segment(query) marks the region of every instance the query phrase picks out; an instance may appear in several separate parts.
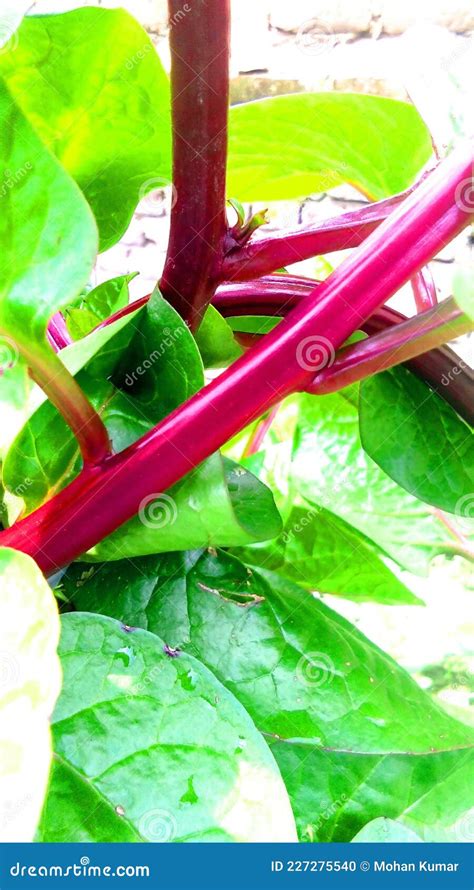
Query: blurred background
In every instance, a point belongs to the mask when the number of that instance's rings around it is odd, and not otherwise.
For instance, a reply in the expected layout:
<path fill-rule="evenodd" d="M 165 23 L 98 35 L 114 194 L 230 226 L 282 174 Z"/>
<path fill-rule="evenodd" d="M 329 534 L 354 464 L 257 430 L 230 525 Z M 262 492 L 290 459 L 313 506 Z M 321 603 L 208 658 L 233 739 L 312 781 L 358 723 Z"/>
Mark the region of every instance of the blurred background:
<path fill-rule="evenodd" d="M 289 92 L 338 90 L 387 96 L 413 102 L 427 123 L 441 153 L 462 136 L 474 133 L 473 69 L 474 53 L 474 8 L 470 0 L 291 0 L 233 0 L 231 91 L 233 104 Z M 438 557 L 427 579 L 399 573 L 410 588 L 425 601 L 426 606 L 397 607 L 353 603 L 328 596 L 331 606 L 341 612 L 409 670 L 446 708 L 463 720 L 474 723 L 472 705 L 474 701 L 472 631 L 468 624 L 474 579 L 465 562 Z M 135 298 L 151 291 L 160 272 L 166 248 L 171 198 L 170 182 L 159 181 L 155 190 L 143 199 L 122 242 L 99 257 L 94 284 L 125 272 L 141 271 L 132 284 Z M 164 0 L 90 0 L 86 3 L 63 0 L 15 0 L 12 12 L 58 12 L 84 5 L 126 8 L 147 28 L 167 71 L 169 67 L 167 4 Z M 348 185 L 298 202 L 280 202 L 270 205 L 268 228 L 287 227 L 338 214 L 364 204 L 364 199 Z M 455 254 L 467 248 L 464 234 L 431 264 L 440 298 L 449 295 Z M 296 272 L 322 278 L 332 267 L 316 259 L 291 267 Z M 394 297 L 395 306 L 409 315 L 413 312 L 411 289 Z M 474 365 L 472 337 L 454 345 L 465 361 Z M 345 255 L 341 253 L 330 256 L 331 265 L 337 265 Z"/>

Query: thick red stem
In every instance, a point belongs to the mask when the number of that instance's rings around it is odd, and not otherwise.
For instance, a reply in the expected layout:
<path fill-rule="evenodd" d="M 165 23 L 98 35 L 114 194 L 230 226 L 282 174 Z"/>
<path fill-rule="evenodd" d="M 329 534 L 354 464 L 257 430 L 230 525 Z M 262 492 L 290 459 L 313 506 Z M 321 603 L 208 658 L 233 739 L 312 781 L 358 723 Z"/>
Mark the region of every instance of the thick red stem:
<path fill-rule="evenodd" d="M 166 260 L 160 287 L 164 295 L 194 330 L 197 326 L 218 284 L 223 256 L 226 231 L 225 189 L 227 146 L 227 124 L 229 97 L 230 0 L 193 0 L 183 16 L 181 0 L 169 0 L 170 31 L 173 141 L 173 181 L 175 200 L 171 215 L 170 235 Z"/>
<path fill-rule="evenodd" d="M 320 368 L 321 352 L 315 357 L 315 345 L 327 350 L 328 359 L 360 325 L 470 222 L 472 215 L 462 202 L 456 202 L 459 185 L 472 179 L 473 146 L 453 153 L 365 242 L 253 349 L 121 454 L 109 458 L 101 468 L 89 468 L 58 495 L 34 513 L 0 535 L 0 544 L 16 548 L 32 555 L 46 572 L 52 572 L 76 558 L 136 513 L 142 500 L 152 493 L 166 490 L 239 431 L 291 392 L 305 389 L 315 376 L 315 358 Z"/>

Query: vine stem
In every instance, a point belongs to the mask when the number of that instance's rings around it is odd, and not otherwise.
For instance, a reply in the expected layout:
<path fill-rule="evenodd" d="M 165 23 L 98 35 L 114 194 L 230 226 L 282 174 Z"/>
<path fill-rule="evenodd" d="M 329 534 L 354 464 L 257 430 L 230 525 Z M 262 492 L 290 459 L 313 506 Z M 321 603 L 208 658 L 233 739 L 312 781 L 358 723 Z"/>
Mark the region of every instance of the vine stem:
<path fill-rule="evenodd" d="M 222 272 L 222 281 L 245 281 L 271 273 L 278 269 L 315 256 L 358 246 L 410 195 L 420 186 L 428 174 L 425 173 L 412 187 L 405 192 L 355 210 L 292 230 L 275 232 L 269 235 L 257 234 L 242 245 L 237 245 L 228 251 L 224 261 Z"/>
<path fill-rule="evenodd" d="M 107 431 L 100 417 L 75 379 L 66 368 L 50 346 L 46 342 L 43 349 L 33 348 L 25 343 L 19 343 L 18 347 L 29 369 L 30 376 L 40 387 L 71 429 L 76 439 L 85 465 L 96 465 L 107 459 L 111 454 L 111 446 Z"/>
<path fill-rule="evenodd" d="M 169 244 L 160 286 L 161 292 L 183 317 L 192 329 L 196 329 L 220 279 L 227 228 L 225 191 L 227 148 L 227 127 L 229 96 L 230 16 L 230 0 L 193 0 L 184 16 L 181 0 L 169 0 L 173 145 L 173 174 L 174 204 L 171 215 Z"/>
<path fill-rule="evenodd" d="M 473 147 L 472 143 L 451 154 L 349 257 L 269 334 L 224 372 L 163 420 L 152 430 L 122 452 L 109 458 L 101 467 L 88 467 L 66 488 L 32 514 L 0 534 L 0 544 L 29 553 L 46 573 L 52 573 L 79 556 L 138 512 L 141 503 L 153 493 L 158 495 L 177 482 L 234 435 L 290 393 L 305 389 L 311 382 L 317 369 L 311 361 L 315 342 L 331 351 L 339 348 L 354 331 L 470 222 L 474 214 L 458 196 L 472 181 Z"/>
<path fill-rule="evenodd" d="M 474 328 L 474 324 L 458 307 L 452 297 L 430 310 L 407 320 L 373 336 L 342 349 L 336 356 L 334 362 L 319 372 L 305 391 L 319 395 L 330 393 L 414 358 L 449 341 L 470 332 Z"/>
<path fill-rule="evenodd" d="M 430 268 L 427 266 L 423 269 L 419 270 L 412 279 L 411 283 L 417 312 L 420 313 L 437 305 L 438 301 L 436 287 Z"/>

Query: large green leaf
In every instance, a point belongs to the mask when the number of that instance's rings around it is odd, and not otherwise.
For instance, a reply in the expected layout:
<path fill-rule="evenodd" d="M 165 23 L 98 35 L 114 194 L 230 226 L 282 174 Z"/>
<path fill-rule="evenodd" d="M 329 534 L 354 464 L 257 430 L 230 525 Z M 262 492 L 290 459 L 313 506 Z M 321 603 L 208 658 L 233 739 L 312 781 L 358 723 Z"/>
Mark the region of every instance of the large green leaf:
<path fill-rule="evenodd" d="M 372 601 L 388 605 L 417 604 L 422 603 L 390 570 L 362 535 L 325 509 L 302 504 L 293 506 L 279 539 L 266 543 L 254 545 L 235 554 L 251 564 L 275 571 L 308 589 L 345 597 L 359 602 Z"/>
<path fill-rule="evenodd" d="M 435 751 L 415 756 L 409 753 L 403 754 L 363 755 L 358 753 L 322 750 L 275 741 L 272 747 L 290 795 L 300 838 L 306 840 L 350 842 L 366 823 L 382 817 L 399 821 L 426 842 L 466 842 L 473 838 L 469 831 L 469 797 L 467 791 L 472 783 L 474 760 L 472 751 L 453 750 L 439 753 Z"/>
<path fill-rule="evenodd" d="M 371 458 L 395 481 L 414 496 L 435 506 L 453 513 L 458 512 L 460 500 L 474 491 L 474 442 L 473 431 L 441 397 L 405 368 L 400 367 L 371 377 L 362 383 L 360 389 L 360 429 L 362 445 Z"/>
<path fill-rule="evenodd" d="M 170 130 L 168 81 L 150 38 L 138 23 L 124 10 L 81 8 L 64 14 L 27 17 L 20 26 L 16 48 L 0 56 L 0 71 L 24 112 L 61 163 L 76 180 L 91 205 L 99 227 L 102 250 L 117 242 L 125 230 L 139 199 L 146 191 L 170 182 Z"/>
<path fill-rule="evenodd" d="M 200 662 L 188 654 L 172 652 L 158 636 L 124 626 L 108 618 L 79 613 L 64 615 L 60 651 L 64 675 L 63 690 L 53 716 L 53 733 L 55 766 L 39 831 L 39 841 L 93 841 L 291 841 L 295 839 L 294 822 L 286 792 L 274 760 L 243 707 Z"/>
<path fill-rule="evenodd" d="M 47 361 L 48 349 L 45 338 L 45 330 L 48 319 L 53 312 L 74 299 L 87 282 L 96 254 L 96 229 L 92 215 L 79 189 L 44 146 L 0 80 L 0 164 L 6 171 L 1 189 L 0 244 L 2 259 L 0 275 L 0 334 L 11 337 L 25 354 L 41 353 L 42 360 Z"/>
<path fill-rule="evenodd" d="M 98 610 L 160 634 L 170 645 L 190 652 L 203 661 L 246 708 L 271 744 L 289 790 L 301 839 L 350 840 L 363 825 L 380 815 L 396 818 L 425 797 L 442 778 L 446 778 L 445 812 L 432 812 L 430 818 L 446 826 L 463 814 L 466 803 L 458 788 L 448 794 L 447 772 L 455 774 L 465 768 L 472 732 L 448 716 L 393 661 L 339 615 L 295 585 L 270 572 L 254 571 L 227 554 L 209 551 L 157 557 L 130 563 L 93 567 L 78 564 L 70 567 L 63 581 L 63 593 L 80 608 Z"/>
<path fill-rule="evenodd" d="M 233 107 L 230 113 L 230 128 L 228 192 L 244 201 L 267 201 L 306 197 L 312 193 L 325 191 L 347 181 L 372 198 L 377 199 L 402 190 L 411 184 L 432 153 L 430 133 L 415 108 L 398 100 L 359 94 L 317 93 L 276 97 Z"/>
<path fill-rule="evenodd" d="M 3 843 L 32 841 L 40 814 L 47 783 L 51 759 L 51 747 L 49 718 L 59 691 L 61 675 L 56 649 L 59 636 L 59 619 L 53 594 L 35 563 L 27 556 L 6 548 L 0 548 L 0 587 L 1 593 L 0 654 L 0 839 Z"/>
<path fill-rule="evenodd" d="M 393 482 L 365 452 L 360 441 L 356 394 L 347 391 L 321 397 L 301 395 L 299 419 L 294 441 L 291 475 L 294 483 L 302 496 L 315 506 L 325 506 L 372 541 L 403 567 L 415 573 L 425 573 L 433 556 L 442 552 L 450 553 L 463 552 L 463 548 L 430 509 Z"/>

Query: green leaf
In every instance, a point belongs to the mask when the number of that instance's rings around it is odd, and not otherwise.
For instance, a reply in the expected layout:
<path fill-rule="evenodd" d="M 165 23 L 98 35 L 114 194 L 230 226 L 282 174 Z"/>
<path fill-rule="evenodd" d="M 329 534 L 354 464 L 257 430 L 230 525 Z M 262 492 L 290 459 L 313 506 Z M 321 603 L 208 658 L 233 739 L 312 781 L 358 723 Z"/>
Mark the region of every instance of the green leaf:
<path fill-rule="evenodd" d="M 300 838 L 307 841 L 334 842 L 349 842 L 370 821 L 383 817 L 399 821 L 426 842 L 460 842 L 469 840 L 469 801 L 466 794 L 474 764 L 472 751 L 453 750 L 440 753 L 432 752 L 415 756 L 411 753 L 368 755 L 357 753 L 312 750 L 310 757 L 306 747 L 276 742 L 271 748 L 278 762 L 291 799 Z"/>
<path fill-rule="evenodd" d="M 221 368 L 226 366 L 243 354 L 243 350 L 235 340 L 232 329 L 228 323 L 211 304 L 205 314 L 196 335 L 196 340 L 205 368 Z"/>
<path fill-rule="evenodd" d="M 79 339 L 90 333 L 93 328 L 129 303 L 129 283 L 139 273 L 125 274 L 104 282 L 91 290 L 81 295 L 71 306 L 67 307 L 64 314 L 69 332 L 74 340 Z"/>
<path fill-rule="evenodd" d="M 459 502 L 474 490 L 474 432 L 442 398 L 406 368 L 399 367 L 368 378 L 362 383 L 360 389 L 360 430 L 362 445 L 369 456 L 396 482 L 412 495 L 443 510 L 453 513 L 459 512 Z"/>
<path fill-rule="evenodd" d="M 0 463 L 6 454 L 11 443 L 23 425 L 28 416 L 28 405 L 32 388 L 32 382 L 25 364 L 18 355 L 13 342 L 0 337 L 0 350 L 7 358 L 12 357 L 13 363 L 10 367 L 6 367 L 0 375 L 0 401 L 2 421 L 0 428 Z"/>
<path fill-rule="evenodd" d="M 99 228 L 101 251 L 118 242 L 127 227 L 139 199 L 149 190 L 170 182 L 170 128 L 168 80 L 149 37 L 141 26 L 124 10 L 81 8 L 61 15 L 28 16 L 19 28 L 17 48 L 0 56 L 0 73 L 6 80 L 12 93 L 40 136 L 80 186 L 92 208 Z"/>
<path fill-rule="evenodd" d="M 279 538 L 265 544 L 257 544 L 235 554 L 247 562 L 274 571 L 308 589 L 343 597 L 360 602 L 377 602 L 387 605 L 423 604 L 421 600 L 412 593 L 390 570 L 362 535 L 325 509 L 303 504 L 293 507 Z"/>
<path fill-rule="evenodd" d="M 48 352 L 45 336 L 46 324 L 52 313 L 73 300 L 88 281 L 96 253 L 96 231 L 92 215 L 78 188 L 46 149 L 0 80 L 0 164 L 6 171 L 0 190 L 2 213 L 0 217 L 0 246 L 2 257 L 0 276 L 0 333 L 12 338 L 24 354 L 41 353 L 43 358 Z"/>
<path fill-rule="evenodd" d="M 369 822 L 352 840 L 352 842 L 361 843 L 417 843 L 421 842 L 421 838 L 414 832 L 407 828 L 402 824 L 393 820 L 381 817 Z"/>
<path fill-rule="evenodd" d="M 117 560 L 173 550 L 185 550 L 208 546 L 234 547 L 272 538 L 281 532 L 281 521 L 271 491 L 251 473 L 228 459 L 216 454 L 209 458 L 165 493 L 153 493 L 143 502 L 138 516 L 130 520 L 90 550 L 87 555 L 92 560 Z"/>
<path fill-rule="evenodd" d="M 60 652 L 64 675 L 63 690 L 52 719 L 55 763 L 38 839 L 73 842 L 94 841 L 291 841 L 295 839 L 294 822 L 287 796 L 274 760 L 245 710 L 199 661 L 187 654 L 171 652 L 157 636 L 125 627 L 108 618 L 78 613 L 63 616 Z"/>
<path fill-rule="evenodd" d="M 435 554 L 463 552 L 460 546 L 430 508 L 410 495 L 390 479 L 365 452 L 360 442 L 356 389 L 320 397 L 305 395 L 300 396 L 300 413 L 294 441 L 291 478 L 301 496 L 315 506 L 324 506 L 368 538 L 403 567 L 415 573 L 425 574 Z"/>
<path fill-rule="evenodd" d="M 276 97 L 233 107 L 230 112 L 230 127 L 228 193 L 238 195 L 241 201 L 284 200 L 306 197 L 312 193 L 327 191 L 344 182 L 349 183 L 375 200 L 403 190 L 411 184 L 432 153 L 430 133 L 414 106 L 393 99 L 350 93 L 316 93 Z"/>
<path fill-rule="evenodd" d="M 56 650 L 59 634 L 59 617 L 52 592 L 35 563 L 28 556 L 6 548 L 0 548 L 0 581 L 1 595 L 0 646 L 0 842 L 25 842 L 32 841 L 41 810 L 48 780 L 51 758 L 49 717 L 60 689 L 61 675 Z"/>
<path fill-rule="evenodd" d="M 63 580 L 63 591 L 78 608 L 96 609 L 159 634 L 169 645 L 183 649 L 198 657 L 247 709 L 255 723 L 271 743 L 290 794 L 301 840 L 350 840 L 361 827 L 378 816 L 397 817 L 426 796 L 444 777 L 465 768 L 473 732 L 444 713 L 397 664 L 339 615 L 300 588 L 270 572 L 254 571 L 226 553 L 203 552 L 146 558 L 133 565 L 127 562 L 93 568 L 78 564 L 71 566 Z M 433 823 L 456 820 L 465 809 L 464 794 L 446 793 L 444 812 L 428 814 Z"/>
<path fill-rule="evenodd" d="M 248 333 L 253 333 L 262 335 L 274 329 L 282 319 L 271 316 L 243 316 L 227 317 L 227 322 L 233 331 Z"/>

